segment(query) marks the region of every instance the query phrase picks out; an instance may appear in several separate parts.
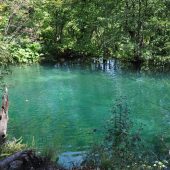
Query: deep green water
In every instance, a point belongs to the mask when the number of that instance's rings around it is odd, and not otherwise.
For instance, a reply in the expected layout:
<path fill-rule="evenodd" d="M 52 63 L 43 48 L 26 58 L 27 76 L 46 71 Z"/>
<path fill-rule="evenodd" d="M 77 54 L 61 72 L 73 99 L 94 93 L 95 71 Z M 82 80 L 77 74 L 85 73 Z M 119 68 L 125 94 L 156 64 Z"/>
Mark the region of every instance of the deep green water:
<path fill-rule="evenodd" d="M 142 134 L 148 141 L 152 141 L 154 135 L 165 134 L 163 135 L 168 136 L 170 132 L 170 76 L 165 74 L 155 75 L 149 75 L 141 74 L 137 72 L 117 70 L 113 68 L 107 71 L 97 70 L 91 67 L 65 67 L 43 66 L 36 65 L 32 66 L 16 67 L 12 68 L 12 74 L 7 77 L 6 81 L 9 87 L 10 105 L 9 117 L 10 117 L 8 132 L 10 137 L 14 137 L 18 138 L 22 136 L 23 140 L 31 145 L 32 142 L 36 144 L 40 149 L 53 148 L 53 150 L 66 151 L 71 151 L 86 150 L 91 143 L 97 142 L 102 140 L 102 133 L 105 125 L 110 116 L 110 112 L 113 101 L 121 96 L 126 96 L 128 104 L 132 114 L 132 118 L 137 125 L 142 124 L 144 129 Z"/>

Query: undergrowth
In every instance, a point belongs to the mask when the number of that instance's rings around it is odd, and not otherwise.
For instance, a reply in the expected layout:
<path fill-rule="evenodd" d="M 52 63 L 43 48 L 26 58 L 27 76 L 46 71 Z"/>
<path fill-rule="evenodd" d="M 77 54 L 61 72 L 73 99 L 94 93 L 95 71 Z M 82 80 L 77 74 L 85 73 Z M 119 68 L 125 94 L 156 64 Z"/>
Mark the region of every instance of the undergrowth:
<path fill-rule="evenodd" d="M 136 125 L 132 120 L 128 105 L 125 98 L 120 98 L 122 99 L 117 100 L 113 107 L 112 111 L 112 115 L 110 119 L 107 123 L 105 137 L 102 143 L 93 146 L 86 159 L 84 163 L 84 167 L 89 167 L 89 169 L 93 169 L 97 168 L 103 170 L 145 170 L 149 169 L 154 170 L 165 169 L 170 166 L 170 162 L 169 147 L 165 141 L 166 141 L 164 137 L 157 137 L 157 139 L 153 136 L 153 139 L 155 139 L 152 144 L 155 147 L 151 147 L 148 145 L 146 145 L 147 141 L 145 141 L 142 135 L 142 126 Z"/>
<path fill-rule="evenodd" d="M 28 146 L 22 142 L 22 138 L 16 139 L 15 138 L 12 140 L 7 140 L 5 143 L 1 144 L 0 149 L 0 159 L 2 159 L 11 155 L 17 152 L 28 149 Z"/>

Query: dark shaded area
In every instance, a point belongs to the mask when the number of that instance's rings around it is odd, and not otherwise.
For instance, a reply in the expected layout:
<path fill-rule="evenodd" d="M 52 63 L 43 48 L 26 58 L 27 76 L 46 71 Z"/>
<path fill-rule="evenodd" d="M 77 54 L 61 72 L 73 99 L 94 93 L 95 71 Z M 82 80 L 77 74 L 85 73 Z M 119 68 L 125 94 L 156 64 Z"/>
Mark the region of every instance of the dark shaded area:
<path fill-rule="evenodd" d="M 58 167 L 48 159 L 48 158 L 36 155 L 36 153 L 30 150 L 26 150 L 28 151 L 24 151 L 18 152 L 8 157 L 3 160 L 0 161 L 0 169 L 3 170 L 60 170 L 60 168 Z"/>

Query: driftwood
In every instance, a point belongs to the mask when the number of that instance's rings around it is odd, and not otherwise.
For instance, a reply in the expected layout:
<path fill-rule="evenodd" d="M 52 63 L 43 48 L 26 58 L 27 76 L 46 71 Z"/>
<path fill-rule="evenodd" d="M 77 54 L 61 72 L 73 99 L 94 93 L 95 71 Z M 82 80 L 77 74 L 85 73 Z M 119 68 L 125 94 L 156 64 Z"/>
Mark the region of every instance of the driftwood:
<path fill-rule="evenodd" d="M 2 142 L 6 136 L 7 132 L 8 118 L 8 109 L 9 105 L 8 96 L 8 89 L 5 87 L 4 93 L 2 97 L 2 103 L 0 113 L 0 142 Z"/>
<path fill-rule="evenodd" d="M 8 168 L 12 162 L 13 162 L 17 160 L 25 159 L 26 157 L 32 153 L 32 151 L 22 151 L 18 152 L 0 161 L 0 170 L 3 170 L 8 169 Z"/>
<path fill-rule="evenodd" d="M 0 170 L 65 170 L 62 168 L 56 167 L 56 165 L 47 158 L 46 157 L 38 156 L 34 151 L 30 150 L 24 150 L 26 151 L 21 151 L 14 154 L 0 161 Z"/>

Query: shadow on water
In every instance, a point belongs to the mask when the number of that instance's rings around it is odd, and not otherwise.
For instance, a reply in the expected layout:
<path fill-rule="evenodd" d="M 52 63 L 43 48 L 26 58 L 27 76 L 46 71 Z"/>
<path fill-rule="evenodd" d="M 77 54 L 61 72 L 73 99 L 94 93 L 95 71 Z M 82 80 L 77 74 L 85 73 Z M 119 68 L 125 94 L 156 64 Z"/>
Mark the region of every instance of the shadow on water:
<path fill-rule="evenodd" d="M 72 59 L 74 58 L 66 60 L 64 59 L 59 60 L 56 64 L 53 63 L 49 64 L 56 67 L 54 68 L 73 68 L 78 67 L 84 69 L 82 68 L 87 68 L 94 71 L 96 70 L 100 70 L 104 71 L 111 70 L 111 69 L 117 71 L 117 70 L 120 71 L 120 70 L 125 72 L 128 71 L 132 72 L 141 73 L 154 74 L 159 75 L 163 73 L 169 73 L 170 71 L 170 65 L 168 64 L 161 63 L 156 65 L 151 62 L 148 65 L 148 62 L 136 62 L 122 61 L 118 59 L 106 59 L 102 57 L 100 58 L 94 58 L 86 60 L 85 59 L 81 60 L 80 58 Z M 47 64 L 42 64 L 45 65 Z"/>
<path fill-rule="evenodd" d="M 53 66 L 58 69 L 64 68 L 63 69 L 67 68 L 70 69 L 72 68 L 75 69 L 75 68 L 86 69 L 93 71 L 107 71 L 111 70 L 118 71 L 129 70 L 137 72 L 140 71 L 140 68 L 131 63 L 124 63 L 119 60 L 115 59 L 106 59 L 108 60 L 101 58 L 93 58 L 90 62 L 84 63 L 78 61 L 74 61 L 70 60 L 61 62 L 62 61 L 55 63 L 57 64 L 52 63 L 48 65 L 50 66 Z M 45 66 L 47 66 L 47 64 L 42 64 Z"/>

